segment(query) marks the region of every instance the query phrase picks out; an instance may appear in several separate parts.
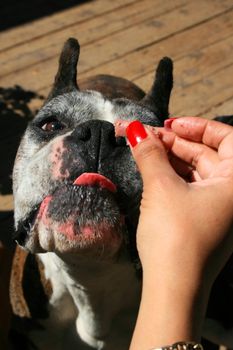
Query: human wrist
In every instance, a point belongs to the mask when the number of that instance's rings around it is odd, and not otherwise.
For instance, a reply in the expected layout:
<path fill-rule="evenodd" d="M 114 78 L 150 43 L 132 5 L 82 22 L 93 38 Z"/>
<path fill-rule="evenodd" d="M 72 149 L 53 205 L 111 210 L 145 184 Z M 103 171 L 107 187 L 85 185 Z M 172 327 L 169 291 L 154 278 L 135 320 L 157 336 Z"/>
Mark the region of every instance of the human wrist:
<path fill-rule="evenodd" d="M 200 321 L 200 317 L 204 317 L 211 287 L 203 271 L 190 266 L 181 268 L 179 264 L 176 265 L 176 261 L 171 259 L 170 264 L 158 266 L 156 269 L 154 266 L 154 270 L 143 268 L 143 283 L 142 300 L 149 303 L 153 302 L 156 308 L 160 308 L 162 313 L 166 309 L 168 313 L 172 314 L 173 309 L 175 313 L 177 309 L 183 311 L 178 314 L 182 317 L 182 313 L 192 320 L 196 316 Z"/>
<path fill-rule="evenodd" d="M 166 278 L 163 280 L 154 275 L 154 278 L 143 277 L 143 288 L 139 314 L 132 343 L 130 350 L 146 350 L 174 343 L 178 341 L 200 341 L 202 323 L 204 319 L 208 297 L 208 293 L 198 281 L 199 285 L 195 288 L 187 286 L 175 279 L 172 284 L 167 284 Z"/>
<path fill-rule="evenodd" d="M 175 284 L 177 287 L 182 289 L 185 286 L 186 293 L 192 293 L 195 295 L 199 290 L 204 288 L 205 290 L 209 289 L 208 283 L 209 279 L 206 272 L 206 261 L 201 257 L 200 250 L 192 251 L 188 249 L 179 250 L 181 249 L 167 249 L 160 246 L 160 249 L 156 251 L 148 251 L 143 257 L 140 255 L 143 273 L 144 285 L 149 285 L 157 284 L 166 288 Z"/>
<path fill-rule="evenodd" d="M 164 281 L 155 278 L 152 282 L 143 278 L 142 302 L 145 307 L 151 308 L 153 303 L 154 312 L 158 312 L 161 317 L 168 321 L 172 321 L 174 316 L 176 327 L 178 326 L 178 321 L 186 326 L 191 320 L 192 324 L 194 320 L 198 319 L 198 325 L 203 320 L 209 295 L 209 290 L 200 281 L 196 281 L 196 283 L 187 283 L 187 281 L 182 279 L 177 276 L 172 283 L 165 278 Z M 184 340 L 199 340 L 194 337 L 194 335 L 199 335 L 195 328 L 194 331 L 193 336 Z M 183 339 L 181 336 L 174 340 L 174 341 Z"/>
<path fill-rule="evenodd" d="M 204 272 L 196 267 L 192 267 L 192 265 L 182 267 L 182 265 L 175 260 L 171 259 L 172 260 L 163 264 L 156 264 L 156 261 L 154 259 L 154 263 L 142 264 L 143 276 L 143 285 L 145 290 L 150 290 L 155 288 L 159 285 L 161 289 L 165 289 L 173 290 L 173 288 L 178 291 L 184 294 L 195 297 L 195 295 L 202 293 L 205 291 L 209 290 L 209 284 Z"/>

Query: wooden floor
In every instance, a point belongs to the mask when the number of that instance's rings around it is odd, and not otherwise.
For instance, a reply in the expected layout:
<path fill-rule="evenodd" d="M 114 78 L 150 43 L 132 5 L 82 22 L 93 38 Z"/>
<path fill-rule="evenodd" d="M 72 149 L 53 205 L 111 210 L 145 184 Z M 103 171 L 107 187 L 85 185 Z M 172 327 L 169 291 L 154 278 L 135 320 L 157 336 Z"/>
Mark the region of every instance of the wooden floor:
<path fill-rule="evenodd" d="M 1 222 L 6 221 L 11 217 L 12 202 L 10 178 L 13 157 L 19 137 L 26 125 L 27 120 L 42 103 L 41 95 L 45 96 L 48 92 L 57 68 L 58 55 L 65 40 L 69 37 L 77 37 L 81 45 L 81 55 L 79 65 L 79 79 L 95 74 L 102 73 L 117 75 L 133 81 L 145 90 L 149 90 L 158 60 L 164 56 L 170 56 L 174 61 L 174 87 L 170 107 L 171 115 L 200 115 L 210 118 L 216 114 L 233 114 L 233 0 L 97 0 L 84 3 L 10 29 L 0 32 L 0 103 L 1 109 L 0 130 L 1 172 L 0 177 L 1 193 L 0 202 Z"/>

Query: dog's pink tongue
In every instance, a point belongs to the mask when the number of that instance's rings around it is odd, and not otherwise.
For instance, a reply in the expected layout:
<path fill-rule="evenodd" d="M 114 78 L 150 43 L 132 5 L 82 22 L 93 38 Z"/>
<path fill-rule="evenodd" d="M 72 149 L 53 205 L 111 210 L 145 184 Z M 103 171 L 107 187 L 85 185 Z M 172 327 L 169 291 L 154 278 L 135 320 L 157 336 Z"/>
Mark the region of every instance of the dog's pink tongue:
<path fill-rule="evenodd" d="M 83 173 L 75 180 L 73 184 L 76 185 L 96 186 L 98 186 L 102 188 L 104 188 L 112 192 L 116 192 L 116 186 L 111 180 L 104 176 L 97 173 Z"/>

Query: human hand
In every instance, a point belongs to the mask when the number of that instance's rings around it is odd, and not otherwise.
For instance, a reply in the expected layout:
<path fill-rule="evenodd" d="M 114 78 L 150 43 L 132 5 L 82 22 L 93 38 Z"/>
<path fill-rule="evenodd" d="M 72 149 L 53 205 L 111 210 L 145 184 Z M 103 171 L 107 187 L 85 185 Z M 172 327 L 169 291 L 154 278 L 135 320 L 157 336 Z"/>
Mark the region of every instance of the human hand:
<path fill-rule="evenodd" d="M 194 307 L 194 300 L 199 300 L 199 305 L 196 309 L 198 322 L 204 313 L 209 291 L 213 282 L 233 251 L 233 237 L 229 230 L 232 222 L 233 212 L 233 128 L 224 124 L 199 118 L 186 117 L 173 120 L 169 131 L 162 128 L 147 129 L 140 142 L 131 149 L 143 180 L 143 190 L 137 234 L 137 246 L 143 269 L 143 288 L 146 292 L 156 286 L 164 294 L 169 288 L 171 293 L 166 298 L 158 294 L 159 305 L 155 303 L 156 311 L 161 310 L 163 316 L 165 308 L 172 320 L 180 305 L 183 310 Z M 184 336 L 196 336 L 200 331 L 200 326 L 190 321 L 190 329 Z M 132 123 L 127 130 L 128 139 L 134 142 L 137 131 Z M 127 121 L 116 125 L 116 133 L 123 135 L 126 129 Z M 187 312 L 179 331 L 174 335 L 181 334 L 187 321 Z M 193 182 L 184 181 L 188 174 L 192 174 Z M 157 325 L 161 335 L 160 323 L 157 319 Z M 192 311 L 189 317 L 196 318 Z M 156 136 L 154 132 L 160 133 L 160 137 Z M 171 341 L 184 339 L 180 337 Z"/>

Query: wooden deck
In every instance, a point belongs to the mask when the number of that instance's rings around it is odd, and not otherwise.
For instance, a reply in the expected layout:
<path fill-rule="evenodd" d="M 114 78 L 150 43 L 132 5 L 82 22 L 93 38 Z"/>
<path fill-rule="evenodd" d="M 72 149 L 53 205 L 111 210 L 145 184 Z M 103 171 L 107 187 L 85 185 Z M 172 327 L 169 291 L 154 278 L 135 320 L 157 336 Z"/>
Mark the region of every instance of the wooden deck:
<path fill-rule="evenodd" d="M 81 45 L 81 55 L 79 65 L 79 79 L 99 73 L 111 74 L 127 78 L 146 90 L 150 87 L 155 67 L 161 57 L 170 56 L 174 61 L 174 87 L 170 107 L 171 115 L 199 115 L 211 117 L 217 114 L 233 114 L 233 0 L 121 0 L 93 0 L 27 23 L 23 25 L 5 30 L 0 33 L 0 106 L 1 116 L 0 140 L 1 160 L 0 189 L 1 233 L 5 232 L 8 223 L 12 217 L 12 200 L 10 178 L 12 162 L 19 136 L 26 125 L 27 120 L 42 103 L 41 95 L 45 97 L 49 90 L 56 71 L 58 56 L 65 40 L 69 37 L 77 37 Z"/>

